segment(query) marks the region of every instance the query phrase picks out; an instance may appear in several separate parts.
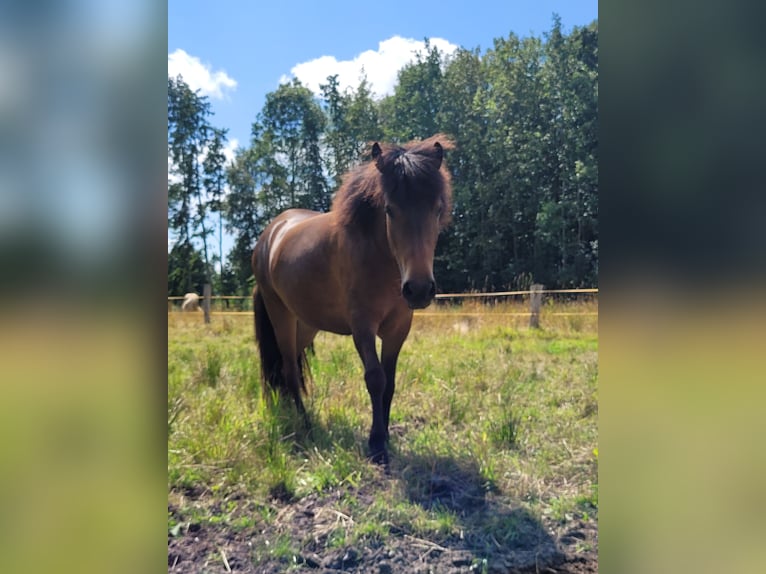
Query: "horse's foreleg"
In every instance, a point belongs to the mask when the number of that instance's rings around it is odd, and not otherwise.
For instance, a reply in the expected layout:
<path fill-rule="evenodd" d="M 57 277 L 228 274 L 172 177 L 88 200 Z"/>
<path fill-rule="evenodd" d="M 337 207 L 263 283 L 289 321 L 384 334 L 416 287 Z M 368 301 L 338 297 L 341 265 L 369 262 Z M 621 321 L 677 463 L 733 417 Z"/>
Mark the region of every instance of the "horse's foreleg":
<path fill-rule="evenodd" d="M 386 383 L 383 395 L 383 415 L 385 431 L 385 437 L 388 442 L 389 436 L 389 425 L 391 404 L 395 391 L 395 381 L 396 367 L 399 349 L 387 356 L 385 353 L 385 345 L 382 355 L 382 365 L 386 379 Z"/>
<path fill-rule="evenodd" d="M 372 331 L 354 332 L 353 337 L 356 348 L 364 366 L 365 372 L 365 381 L 372 405 L 372 423 L 368 442 L 369 450 L 369 455 L 373 462 L 384 465 L 388 463 L 388 455 L 385 448 L 386 432 L 386 427 L 384 415 L 384 392 L 386 388 L 386 376 L 377 355 L 375 344 L 375 336 Z"/>
<path fill-rule="evenodd" d="M 410 321 L 400 321 L 396 327 L 383 331 L 382 336 L 381 361 L 386 379 L 386 385 L 383 394 L 383 412 L 386 440 L 389 440 L 389 425 L 391 404 L 395 391 L 395 383 L 396 369 L 399 353 L 408 335 L 411 323 Z"/>

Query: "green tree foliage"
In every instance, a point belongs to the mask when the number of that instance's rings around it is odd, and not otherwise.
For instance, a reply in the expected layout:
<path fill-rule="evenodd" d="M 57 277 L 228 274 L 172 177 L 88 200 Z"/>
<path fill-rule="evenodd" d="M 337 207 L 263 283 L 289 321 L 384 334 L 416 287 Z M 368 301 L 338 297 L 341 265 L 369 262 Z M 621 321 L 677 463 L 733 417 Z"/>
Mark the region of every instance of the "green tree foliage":
<path fill-rule="evenodd" d="M 544 114 L 546 136 L 542 153 L 546 175 L 537 214 L 535 233 L 537 253 L 534 271 L 536 275 L 565 286 L 576 286 L 584 275 L 595 278 L 597 271 L 597 39 L 595 26 L 576 29 L 568 37 L 562 33 L 560 20 L 556 17 L 544 49 L 544 62 L 541 72 L 541 84 L 546 97 L 541 104 Z"/>
<path fill-rule="evenodd" d="M 200 252 L 190 243 L 181 241 L 173 245 L 168 256 L 168 296 L 181 296 L 191 291 L 202 295 L 203 285 L 207 282 L 204 260 Z"/>
<path fill-rule="evenodd" d="M 203 181 L 207 194 L 206 211 L 217 214 L 218 240 L 219 251 L 217 259 L 222 266 L 224 260 L 223 251 L 223 211 L 226 176 L 225 168 L 226 158 L 223 151 L 226 139 L 226 130 L 212 128 L 209 135 L 207 153 L 203 162 L 204 175 Z M 216 287 L 218 292 L 226 292 L 220 284 L 221 274 L 217 278 L 219 283 Z"/>
<path fill-rule="evenodd" d="M 329 209 L 331 197 L 321 152 L 322 140 L 328 120 L 310 90 L 295 80 L 288 84 L 283 84 L 274 92 L 267 95 L 265 104 L 252 126 L 250 147 L 237 150 L 234 161 L 227 171 L 229 193 L 225 207 L 226 226 L 228 231 L 234 234 L 234 246 L 229 254 L 229 268 L 238 285 L 237 292 L 247 291 L 252 275 L 250 263 L 253 248 L 258 237 L 270 220 L 283 210 L 290 208 L 303 208 L 324 211 Z M 335 107 L 343 108 L 343 98 L 339 96 Z"/>
<path fill-rule="evenodd" d="M 598 261 L 598 22 L 565 33 L 557 16 L 544 37 L 518 37 L 514 34 L 496 39 L 487 51 L 460 49 L 447 58 L 427 41 L 425 50 L 400 71 L 393 95 L 376 100 L 364 75 L 356 89 L 341 90 L 337 76 L 329 76 L 318 99 L 296 79 L 267 95 L 266 103 L 253 124 L 250 147 L 238 150 L 235 161 L 225 170 L 229 193 L 223 202 L 219 195 L 206 207 L 212 211 L 222 210 L 225 228 L 236 237 L 225 266 L 227 285 L 236 285 L 236 292 L 247 292 L 252 282 L 250 259 L 256 239 L 274 215 L 292 206 L 326 211 L 344 173 L 362 159 L 371 141 L 401 142 L 445 132 L 458 144 L 448 157 L 454 188 L 453 224 L 439 240 L 434 269 L 441 290 L 526 288 L 535 281 L 552 288 L 597 285 Z M 186 191 L 199 184 L 191 172 L 182 189 L 170 189 L 169 220 L 182 237 L 194 237 L 195 218 L 187 216 L 194 196 Z M 199 105 L 188 94 L 174 102 L 174 107 Z M 221 180 L 209 176 L 203 185 L 218 190 Z M 179 160 L 193 162 L 191 151 L 179 155 Z M 171 111 L 169 99 L 169 149 L 171 145 Z"/>
<path fill-rule="evenodd" d="M 206 101 L 191 90 L 180 77 L 168 79 L 168 141 L 169 175 L 176 178 L 169 181 L 169 193 L 168 204 L 169 218 L 168 222 L 169 228 L 177 234 L 181 243 L 191 244 L 193 235 L 193 199 L 199 195 L 201 187 L 199 158 L 204 145 L 203 128 L 205 115 L 209 112 L 209 106 Z"/>
<path fill-rule="evenodd" d="M 369 146 L 371 142 L 383 140 L 384 135 L 378 112 L 377 105 L 373 97 L 371 86 L 363 74 L 356 89 L 351 95 L 347 113 L 348 136 L 352 143 L 352 155 L 354 159 L 360 159 L 369 152 Z"/>
<path fill-rule="evenodd" d="M 439 131 L 437 115 L 441 107 L 439 94 L 443 76 L 443 61 L 440 51 L 426 40 L 425 53 L 417 53 L 415 62 L 405 66 L 398 74 L 398 81 L 393 95 L 381 103 L 381 111 L 383 112 L 384 132 L 386 139 L 399 142 L 427 138 Z"/>
<path fill-rule="evenodd" d="M 327 84 L 321 85 L 325 113 L 328 121 L 324 137 L 326 149 L 328 172 L 332 180 L 334 190 L 340 186 L 344 174 L 363 157 L 370 142 L 382 139 L 383 133 L 379 122 L 377 107 L 372 95 L 370 84 L 363 74 L 355 91 L 348 89 L 344 92 L 340 93 L 337 75 L 327 77 Z"/>
<path fill-rule="evenodd" d="M 355 155 L 354 143 L 350 135 L 350 124 L 348 113 L 351 98 L 349 94 L 340 92 L 337 74 L 327 77 L 327 83 L 320 86 L 325 104 L 324 109 L 328 122 L 324 140 L 325 140 L 328 170 L 333 180 L 335 189 L 340 186 L 342 176 L 348 169 Z"/>
<path fill-rule="evenodd" d="M 288 205 L 284 201 L 284 190 L 286 189 L 287 171 L 272 154 L 273 147 L 267 135 L 259 139 L 254 137 L 251 147 L 244 149 L 238 149 L 233 162 L 227 169 L 227 179 L 229 186 L 229 193 L 224 206 L 227 230 L 234 235 L 234 245 L 229 254 L 229 266 L 238 285 L 237 292 L 245 290 L 252 272 L 250 263 L 253 248 L 258 237 L 270 220 Z"/>
<path fill-rule="evenodd" d="M 208 239 L 213 233 L 209 216 L 210 212 L 219 214 L 219 244 L 221 240 L 221 213 L 225 181 L 223 149 L 226 141 L 226 131 L 214 128 L 208 120 L 212 114 L 208 99 L 191 90 L 182 78 L 168 78 L 168 230 L 175 235 L 174 247 L 169 255 L 169 287 L 176 296 L 193 289 L 196 282 L 195 269 L 197 253 L 195 241 L 202 241 L 202 272 L 207 282 L 211 282 L 214 275 L 208 247 Z"/>
<path fill-rule="evenodd" d="M 439 239 L 434 267 L 441 289 L 463 284 L 461 289 L 472 288 L 483 283 L 481 278 L 483 267 L 482 249 L 486 248 L 482 238 L 488 230 L 483 228 L 485 215 L 482 202 L 478 201 L 486 176 L 494 171 L 495 159 L 486 151 L 488 128 L 485 79 L 482 68 L 482 62 L 478 52 L 459 49 L 453 56 L 446 69 L 443 80 L 439 86 L 439 97 L 442 103 L 437 116 L 439 129 L 454 136 L 458 147 L 449 154 L 448 165 L 453 176 L 454 210 L 452 227 Z"/>
<path fill-rule="evenodd" d="M 283 84 L 274 92 L 267 95 L 264 107 L 252 127 L 253 142 L 266 141 L 270 147 L 267 151 L 285 177 L 278 180 L 284 187 L 276 191 L 284 207 L 298 207 L 323 211 L 329 209 L 331 199 L 323 169 L 320 143 L 327 121 L 323 112 L 310 90 L 296 79 L 288 84 Z"/>

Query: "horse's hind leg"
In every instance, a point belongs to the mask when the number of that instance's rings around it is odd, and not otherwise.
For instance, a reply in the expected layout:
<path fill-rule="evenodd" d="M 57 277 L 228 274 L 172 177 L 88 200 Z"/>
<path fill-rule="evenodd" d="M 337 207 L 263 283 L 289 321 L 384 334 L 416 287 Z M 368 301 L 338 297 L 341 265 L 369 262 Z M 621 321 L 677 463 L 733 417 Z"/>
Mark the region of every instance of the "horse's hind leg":
<path fill-rule="evenodd" d="M 313 342 L 318 330 L 311 327 L 300 321 L 299 320 L 297 330 L 297 349 L 299 353 L 304 350 L 308 350 L 313 353 L 314 351 L 313 346 Z"/>
<path fill-rule="evenodd" d="M 301 398 L 301 375 L 299 361 L 299 353 L 297 347 L 297 321 L 295 317 L 276 296 L 268 296 L 265 292 L 264 297 L 267 302 L 269 315 L 271 319 L 278 348 L 282 357 L 282 373 L 286 388 L 293 400 L 299 413 L 308 421 L 307 414 Z"/>

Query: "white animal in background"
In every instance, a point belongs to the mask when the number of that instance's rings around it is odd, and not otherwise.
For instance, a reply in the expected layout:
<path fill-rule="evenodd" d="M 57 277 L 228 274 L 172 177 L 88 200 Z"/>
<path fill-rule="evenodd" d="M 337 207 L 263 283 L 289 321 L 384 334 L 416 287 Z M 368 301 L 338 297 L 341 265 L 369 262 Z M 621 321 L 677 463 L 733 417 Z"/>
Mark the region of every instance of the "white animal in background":
<path fill-rule="evenodd" d="M 182 305 L 182 311 L 198 311 L 200 308 L 200 296 L 195 293 L 186 293 Z"/>

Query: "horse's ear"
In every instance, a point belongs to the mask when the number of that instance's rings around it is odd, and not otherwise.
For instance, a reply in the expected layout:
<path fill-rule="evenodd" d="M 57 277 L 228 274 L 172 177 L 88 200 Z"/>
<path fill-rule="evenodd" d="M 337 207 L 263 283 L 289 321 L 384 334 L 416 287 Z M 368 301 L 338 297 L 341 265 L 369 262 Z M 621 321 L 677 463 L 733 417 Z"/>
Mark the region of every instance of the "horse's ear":
<path fill-rule="evenodd" d="M 382 150 L 378 142 L 375 142 L 372 147 L 371 154 L 372 158 L 376 161 L 376 166 L 382 173 L 383 169 Z"/>
<path fill-rule="evenodd" d="M 435 156 L 437 160 L 437 168 L 440 168 L 443 157 L 443 147 L 438 141 L 434 143 L 435 155 Z"/>

